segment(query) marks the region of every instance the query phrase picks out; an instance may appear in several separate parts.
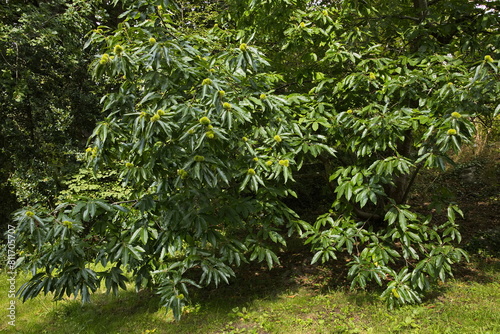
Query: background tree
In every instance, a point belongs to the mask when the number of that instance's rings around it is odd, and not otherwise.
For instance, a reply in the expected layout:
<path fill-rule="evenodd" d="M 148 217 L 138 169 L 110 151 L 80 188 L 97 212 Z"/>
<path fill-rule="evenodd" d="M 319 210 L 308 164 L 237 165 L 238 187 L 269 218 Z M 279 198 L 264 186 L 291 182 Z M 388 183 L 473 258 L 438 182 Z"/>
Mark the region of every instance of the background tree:
<path fill-rule="evenodd" d="M 37 2 L 39 1 L 3 1 L 0 10 L 0 60 L 2 64 L 0 81 L 1 89 L 0 97 L 2 122 L 0 126 L 0 178 L 2 202 L 0 221 L 2 225 L 7 223 L 10 214 L 16 206 L 34 203 L 54 206 L 57 193 L 64 188 L 63 183 L 66 176 L 73 173 L 79 166 L 75 154 L 82 150 L 97 120 L 101 118 L 98 104 L 101 87 L 96 86 L 89 73 L 88 68 L 93 55 L 93 50 L 83 48 L 88 32 L 99 24 L 112 23 L 117 10 L 99 1 L 72 1 L 60 0 Z"/>

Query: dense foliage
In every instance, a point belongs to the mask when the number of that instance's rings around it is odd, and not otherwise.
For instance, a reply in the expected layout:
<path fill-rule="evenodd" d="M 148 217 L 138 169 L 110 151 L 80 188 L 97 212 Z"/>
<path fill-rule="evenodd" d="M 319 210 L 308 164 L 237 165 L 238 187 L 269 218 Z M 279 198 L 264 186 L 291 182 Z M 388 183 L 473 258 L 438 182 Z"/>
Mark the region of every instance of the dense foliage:
<path fill-rule="evenodd" d="M 466 1 L 367 1 L 280 1 L 202 2 L 156 3 L 144 1 L 129 2 L 116 30 L 105 25 L 93 30 L 87 45 L 101 48 L 90 68 L 95 79 L 109 83 L 107 93 L 101 100 L 106 117 L 93 131 L 85 155 L 90 168 L 121 177 L 123 191 L 84 197 L 68 196 L 53 210 L 26 208 L 15 213 L 22 256 L 18 264 L 33 271 L 34 277 L 18 291 L 24 299 L 52 291 L 57 299 L 67 295 L 81 295 L 86 302 L 103 281 L 109 292 L 124 288 L 130 272 L 137 288 L 153 288 L 161 297 L 162 303 L 180 317 L 191 288 L 230 280 L 234 267 L 249 261 L 265 262 L 271 269 L 279 260 L 279 250 L 286 246 L 286 236 L 297 232 L 313 248 L 313 263 L 346 256 L 352 286 L 364 288 L 371 280 L 384 287 L 382 296 L 391 305 L 419 302 L 432 283 L 452 275 L 452 266 L 467 255 L 456 245 L 461 241 L 455 216 L 463 214 L 454 203 L 435 202 L 432 206 L 448 218 L 438 221 L 412 208 L 408 200 L 417 175 L 422 169 L 444 169 L 452 161 L 448 156 L 472 140 L 478 119 L 486 122 L 498 116 L 500 84 L 498 78 L 498 19 L 495 2 L 473 3 Z M 318 165 L 323 169 L 324 197 L 332 206 L 313 223 L 304 222 L 287 204 L 286 198 L 295 195 L 294 177 Z M 195 16 L 195 6 L 205 6 L 207 17 Z M 278 13 L 276 21 L 270 20 L 269 13 Z M 223 9 L 215 25 L 215 12 Z"/>
<path fill-rule="evenodd" d="M 100 117 L 99 96 L 102 92 L 89 75 L 88 68 L 95 50 L 83 49 L 87 33 L 101 21 L 111 24 L 116 10 L 106 6 L 99 1 L 73 1 L 57 0 L 40 2 L 36 1 L 15 0 L 3 1 L 0 10 L 0 51 L 1 55 L 0 98 L 2 122 L 0 126 L 0 183 L 2 207 L 0 211 L 0 225 L 5 226 L 14 207 L 32 202 L 54 207 L 57 193 L 63 189 L 66 175 L 73 173 L 78 166 L 76 155 L 83 148 L 97 121 Z"/>

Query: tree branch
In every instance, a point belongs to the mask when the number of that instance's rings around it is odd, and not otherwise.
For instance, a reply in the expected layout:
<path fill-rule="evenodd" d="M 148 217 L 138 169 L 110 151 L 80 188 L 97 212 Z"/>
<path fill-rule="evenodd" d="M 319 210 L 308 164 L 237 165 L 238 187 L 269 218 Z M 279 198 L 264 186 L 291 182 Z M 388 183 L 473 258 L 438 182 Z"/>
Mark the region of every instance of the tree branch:
<path fill-rule="evenodd" d="M 417 167 L 413 173 L 409 182 L 408 183 L 402 198 L 402 203 L 406 203 L 407 200 L 410 192 L 411 188 L 413 185 L 419 172 L 423 165 L 421 162 Z"/>

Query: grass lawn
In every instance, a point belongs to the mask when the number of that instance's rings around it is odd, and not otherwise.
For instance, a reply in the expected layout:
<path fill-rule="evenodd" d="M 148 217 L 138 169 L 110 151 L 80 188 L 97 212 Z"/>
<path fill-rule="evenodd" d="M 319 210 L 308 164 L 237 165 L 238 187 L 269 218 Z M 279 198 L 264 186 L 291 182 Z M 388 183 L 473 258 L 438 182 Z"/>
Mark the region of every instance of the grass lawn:
<path fill-rule="evenodd" d="M 1 295 L 0 332 L 13 333 L 72 333 L 98 334 L 153 333 L 287 333 L 486 333 L 500 333 L 500 261 L 493 259 L 483 260 L 465 265 L 454 280 L 442 285 L 421 305 L 411 306 L 390 310 L 379 300 L 376 293 L 366 292 L 350 292 L 340 286 L 334 287 L 321 282 L 326 272 L 298 275 L 293 280 L 277 271 L 256 271 L 251 278 L 241 278 L 233 284 L 215 289 L 200 290 L 194 297 L 195 304 L 187 309 L 180 323 L 175 322 L 170 314 L 158 307 L 158 297 L 147 292 L 123 291 L 117 297 L 100 292 L 94 295 L 91 304 L 82 305 L 78 300 L 68 300 L 53 302 L 50 296 L 43 296 L 25 303 L 16 300 L 16 327 L 9 325 L 7 315 L 9 282 L 6 274 L 2 272 L 0 284 Z M 19 277 L 16 284 L 20 284 L 27 278 Z"/>

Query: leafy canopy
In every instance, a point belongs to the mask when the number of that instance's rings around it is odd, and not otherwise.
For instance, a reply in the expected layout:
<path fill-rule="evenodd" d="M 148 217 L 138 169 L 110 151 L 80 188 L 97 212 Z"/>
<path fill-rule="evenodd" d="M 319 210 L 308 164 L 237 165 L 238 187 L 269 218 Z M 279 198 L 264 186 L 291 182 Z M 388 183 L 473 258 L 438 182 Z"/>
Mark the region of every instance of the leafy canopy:
<path fill-rule="evenodd" d="M 451 161 L 449 155 L 471 141 L 475 131 L 475 119 L 496 117 L 499 111 L 498 52 L 498 15 L 492 2 L 480 5 L 466 1 L 434 2 L 355 1 L 230 1 L 216 26 L 178 19 L 191 2 L 167 3 L 131 2 L 116 30 L 103 26 L 91 33 L 89 44 L 102 47 L 91 66 L 95 78 L 106 78 L 115 84 L 101 100 L 107 117 L 96 126 L 85 154 L 91 167 L 97 170 L 103 166 L 119 172 L 131 196 L 118 202 L 91 199 L 62 203 L 51 213 L 26 209 L 16 212 L 19 240 L 25 254 L 17 261 L 36 275 L 18 292 L 24 299 L 52 291 L 57 298 L 80 294 L 85 302 L 103 281 L 109 292 L 124 288 L 127 278 L 122 270 L 131 272 L 137 288 L 153 288 L 161 297 L 161 302 L 179 319 L 188 300 L 189 288 L 229 281 L 235 265 L 251 261 L 265 262 L 270 268 L 279 262 L 278 251 L 286 245 L 286 235 L 298 232 L 313 249 L 313 263 L 347 256 L 352 287 L 366 287 L 371 280 L 384 287 L 381 296 L 391 305 L 419 302 L 432 283 L 452 275 L 452 266 L 467 255 L 457 245 L 461 240 L 456 216 L 463 214 L 454 203 L 435 203 L 435 208 L 445 207 L 446 220 L 438 221 L 416 210 L 407 202 L 418 173 L 423 169 L 444 169 Z M 301 173 L 314 164 L 321 164 L 325 171 L 324 187 L 330 190 L 331 207 L 313 223 L 307 223 L 283 202 L 287 196 L 295 196 L 292 174 Z M 280 21 L 271 23 L 268 13 L 280 13 Z M 91 264 L 102 264 L 105 270 L 98 270 Z"/>

